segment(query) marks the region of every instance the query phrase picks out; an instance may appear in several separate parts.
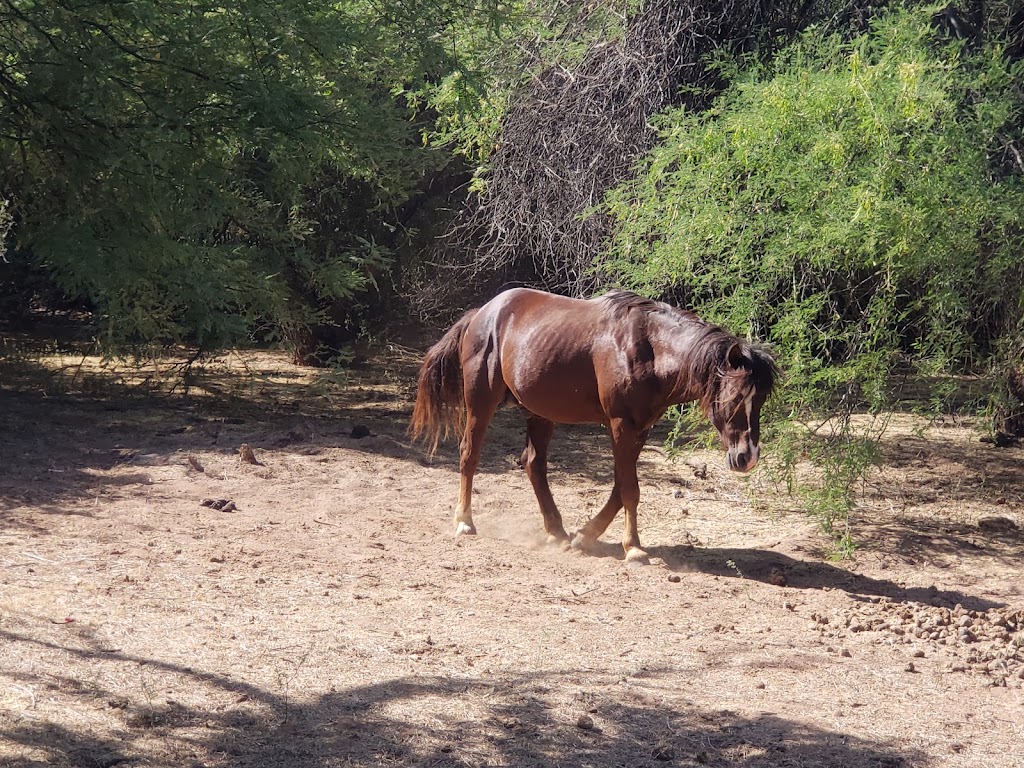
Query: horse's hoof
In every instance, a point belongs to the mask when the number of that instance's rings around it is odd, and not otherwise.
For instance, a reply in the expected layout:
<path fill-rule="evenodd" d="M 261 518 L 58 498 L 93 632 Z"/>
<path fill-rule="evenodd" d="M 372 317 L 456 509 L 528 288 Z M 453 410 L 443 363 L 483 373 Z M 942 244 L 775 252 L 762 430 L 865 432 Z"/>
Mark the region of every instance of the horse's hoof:
<path fill-rule="evenodd" d="M 625 553 L 625 560 L 627 564 L 640 565 L 650 565 L 650 558 L 647 552 L 637 547 L 630 547 Z"/>
<path fill-rule="evenodd" d="M 590 543 L 581 533 L 577 533 L 572 539 L 570 543 L 570 549 L 581 552 L 586 551 Z"/>
<path fill-rule="evenodd" d="M 472 523 L 467 523 L 463 521 L 459 521 L 456 525 L 455 532 L 455 537 L 466 535 L 476 535 L 477 531 Z"/>
<path fill-rule="evenodd" d="M 568 550 L 570 547 L 570 542 L 567 534 L 557 535 L 559 534 L 547 534 L 546 543 L 550 546 L 556 546 L 563 550 Z"/>

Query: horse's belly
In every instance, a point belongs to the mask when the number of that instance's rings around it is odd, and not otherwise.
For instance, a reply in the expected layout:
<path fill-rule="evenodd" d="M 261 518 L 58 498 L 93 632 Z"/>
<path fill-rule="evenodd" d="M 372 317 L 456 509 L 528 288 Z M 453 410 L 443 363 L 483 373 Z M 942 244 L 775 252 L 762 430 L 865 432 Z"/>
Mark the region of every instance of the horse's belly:
<path fill-rule="evenodd" d="M 556 423 L 599 423 L 605 420 L 599 399 L 596 386 L 574 381 L 568 377 L 560 377 L 557 372 L 551 372 L 545 378 L 535 382 L 525 382 L 518 386 L 513 384 L 510 388 L 516 398 L 524 408 L 536 415 Z"/>

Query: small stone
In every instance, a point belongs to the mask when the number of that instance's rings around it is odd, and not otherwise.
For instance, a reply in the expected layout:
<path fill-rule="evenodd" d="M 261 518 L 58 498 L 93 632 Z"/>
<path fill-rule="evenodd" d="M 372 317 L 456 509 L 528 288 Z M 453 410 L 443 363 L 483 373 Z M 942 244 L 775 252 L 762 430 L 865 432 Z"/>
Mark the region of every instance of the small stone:
<path fill-rule="evenodd" d="M 840 650 L 840 656 L 847 658 L 849 658 L 853 655 L 851 653 L 848 649 L 844 648 Z"/>
<path fill-rule="evenodd" d="M 904 667 L 904 671 L 909 673 L 913 673 L 916 671 L 915 666 L 912 662 L 908 662 Z"/>
<path fill-rule="evenodd" d="M 924 658 L 925 654 L 924 650 L 920 649 L 916 649 L 912 654 L 913 658 Z"/>
<path fill-rule="evenodd" d="M 669 761 L 673 760 L 675 756 L 675 752 L 672 745 L 657 745 L 652 752 L 652 756 L 655 760 L 664 761 Z"/>
<path fill-rule="evenodd" d="M 594 727 L 594 721 L 589 715 L 583 714 L 578 717 L 576 724 L 579 729 L 586 730 L 592 730 Z"/>
<path fill-rule="evenodd" d="M 361 439 L 370 436 L 370 429 L 365 425 L 361 424 L 357 424 L 351 429 L 350 437 L 354 439 Z"/>
<path fill-rule="evenodd" d="M 681 577 L 677 574 L 671 574 L 667 577 L 669 582 L 674 583 L 680 583 Z"/>

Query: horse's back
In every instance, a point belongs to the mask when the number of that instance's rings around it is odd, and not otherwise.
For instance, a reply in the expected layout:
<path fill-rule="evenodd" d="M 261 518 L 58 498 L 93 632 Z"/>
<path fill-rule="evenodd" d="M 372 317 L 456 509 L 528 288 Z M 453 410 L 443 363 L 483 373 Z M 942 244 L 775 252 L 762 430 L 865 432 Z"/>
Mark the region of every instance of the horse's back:
<path fill-rule="evenodd" d="M 474 321 L 464 354 L 469 365 L 484 366 L 490 382 L 499 382 L 528 410 L 549 420 L 564 423 L 600 422 L 605 420 L 594 359 L 615 346 L 608 309 L 600 300 L 575 299 L 526 288 L 513 288 L 500 294 L 483 306 Z"/>

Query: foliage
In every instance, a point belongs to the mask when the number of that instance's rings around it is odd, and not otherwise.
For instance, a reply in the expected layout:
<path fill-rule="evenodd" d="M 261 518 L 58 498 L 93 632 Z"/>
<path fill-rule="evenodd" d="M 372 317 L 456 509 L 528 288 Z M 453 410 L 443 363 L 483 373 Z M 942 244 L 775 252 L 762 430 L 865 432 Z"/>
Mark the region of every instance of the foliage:
<path fill-rule="evenodd" d="M 5 260 L 6 250 L 6 238 L 11 226 L 11 218 L 9 212 L 9 203 L 6 199 L 0 198 L 0 260 Z"/>
<path fill-rule="evenodd" d="M 776 38 L 791 35 L 821 3 L 789 2 L 768 4 L 754 0 L 730 0 L 724 3 L 626 0 L 583 3 L 567 1 L 534 5 L 550 9 L 541 24 L 517 26 L 522 73 L 494 87 L 468 120 L 453 121 L 445 135 L 472 157 L 477 167 L 470 200 L 453 233 L 452 242 L 472 270 L 491 276 L 496 270 L 514 279 L 576 295 L 588 294 L 601 282 L 591 266 L 609 232 L 609 220 L 600 211 L 594 214 L 607 190 L 631 176 L 634 164 L 654 143 L 650 117 L 669 106 L 705 104 L 721 85 L 720 75 L 705 65 L 707 55 L 719 48 L 736 52 L 755 47 L 770 48 Z"/>
<path fill-rule="evenodd" d="M 369 0 L 314 4 L 283 0 L 243 0 L 232 5 L 195 1 L 104 3 L 93 0 L 12 0 L 0 6 L 0 184 L 15 223 L 7 278 L 17 292 L 29 273 L 57 286 L 70 300 L 96 312 L 101 340 L 112 346 L 185 341 L 206 349 L 227 344 L 257 330 L 273 335 L 322 320 L 334 302 L 348 300 L 368 286 L 390 256 L 384 241 L 396 228 L 397 209 L 432 170 L 448 160 L 419 141 L 423 126 L 402 93 L 412 85 L 436 79 L 459 67 L 450 47 L 453 20 L 485 28 L 497 18 L 492 2 L 468 8 L 458 1 L 379 3 Z"/>
<path fill-rule="evenodd" d="M 734 83 L 706 114 L 677 108 L 662 115 L 660 141 L 634 179 L 619 186 L 607 200 L 618 229 L 603 268 L 617 280 L 649 294 L 669 296 L 742 333 L 773 343 L 787 373 L 787 390 L 773 408 L 792 431 L 814 413 L 834 414 L 819 433 L 806 427 L 792 432 L 783 470 L 791 473 L 800 454 L 817 459 L 825 481 L 813 503 L 827 528 L 846 518 L 852 486 L 871 462 L 868 447 L 877 435 L 859 430 L 850 416 L 862 407 L 876 412 L 892 401 L 893 371 L 909 362 L 926 371 L 960 370 L 984 364 L 1000 339 L 1023 314 L 1020 211 L 1024 205 L 1019 151 L 1024 105 L 1016 94 L 1023 70 L 995 44 L 976 47 L 945 38 L 932 24 L 933 8 L 879 14 L 866 32 L 849 41 L 813 28 L 768 64 L 742 59 L 726 71 Z"/>

